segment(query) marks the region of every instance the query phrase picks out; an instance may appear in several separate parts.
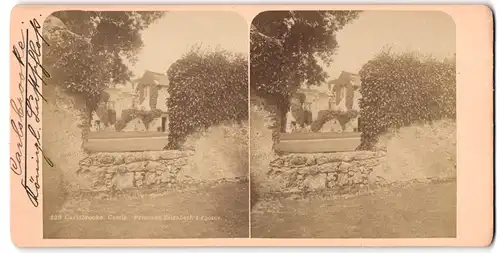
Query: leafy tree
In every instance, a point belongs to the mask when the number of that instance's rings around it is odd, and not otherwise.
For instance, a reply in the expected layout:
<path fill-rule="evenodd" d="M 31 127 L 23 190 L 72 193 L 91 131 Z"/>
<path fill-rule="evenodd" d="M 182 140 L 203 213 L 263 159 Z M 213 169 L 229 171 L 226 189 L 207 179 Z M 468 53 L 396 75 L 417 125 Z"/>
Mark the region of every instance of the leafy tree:
<path fill-rule="evenodd" d="M 167 72 L 169 83 L 168 91 L 170 96 L 167 103 L 169 110 L 169 143 L 167 148 L 172 149 L 179 148 L 187 135 L 197 130 L 228 121 L 240 121 L 248 119 L 248 60 L 240 54 L 235 54 L 225 51 L 203 52 L 195 48 L 171 65 Z"/>
<path fill-rule="evenodd" d="M 46 19 L 44 26 L 49 30 L 44 32 L 48 38 L 49 46 L 44 46 L 43 57 L 44 66 L 49 66 L 52 79 L 51 84 L 60 85 L 73 95 L 81 95 L 86 99 L 90 110 L 95 109 L 103 91 L 108 85 L 124 82 L 130 79 L 131 73 L 125 64 L 125 61 L 135 62 L 137 53 L 141 50 L 143 44 L 140 32 L 155 21 L 163 16 L 164 12 L 130 12 L 108 11 L 60 11 L 54 13 Z"/>
<path fill-rule="evenodd" d="M 327 75 L 321 66 L 321 62 L 328 65 L 332 62 L 335 51 L 339 46 L 335 35 L 347 24 L 358 17 L 360 11 L 267 11 L 261 13 L 254 18 L 251 28 L 251 41 L 250 78 L 251 92 L 265 99 L 269 103 L 276 106 L 278 115 L 276 131 L 284 131 L 284 125 L 280 122 L 285 122 L 286 113 L 289 109 L 291 97 L 302 84 L 311 85 L 318 85 L 327 79 Z M 275 133 L 273 138 L 277 141 L 279 134 Z"/>

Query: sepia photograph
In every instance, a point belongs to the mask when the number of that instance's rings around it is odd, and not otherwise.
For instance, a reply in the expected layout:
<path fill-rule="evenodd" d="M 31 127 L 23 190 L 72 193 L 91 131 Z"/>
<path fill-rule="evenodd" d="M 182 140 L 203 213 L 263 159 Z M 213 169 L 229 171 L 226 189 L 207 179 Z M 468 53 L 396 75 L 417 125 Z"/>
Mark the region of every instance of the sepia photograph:
<path fill-rule="evenodd" d="M 236 12 L 220 11 L 95 11 L 67 10 L 51 13 L 43 23 L 43 63 L 50 76 L 43 87 L 43 151 L 46 158 L 43 165 L 43 239 L 163 239 L 202 238 L 249 238 L 249 168 L 248 71 L 249 31 L 247 21 Z"/>
<path fill-rule="evenodd" d="M 494 19 L 491 7 L 484 5 L 208 5 L 23 5 L 12 7 L 10 15 L 9 79 L 10 181 L 9 188 L 10 240 L 15 247 L 328 247 L 383 247 L 490 246 L 494 237 L 494 132 L 493 101 Z"/>
<path fill-rule="evenodd" d="M 250 146 L 251 232 L 252 238 L 455 238 L 457 234 L 457 209 L 456 62 L 456 36 L 454 19 L 444 12 L 434 11 L 407 11 L 357 10 L 314 11 L 286 10 L 261 12 L 252 21 L 250 31 Z"/>

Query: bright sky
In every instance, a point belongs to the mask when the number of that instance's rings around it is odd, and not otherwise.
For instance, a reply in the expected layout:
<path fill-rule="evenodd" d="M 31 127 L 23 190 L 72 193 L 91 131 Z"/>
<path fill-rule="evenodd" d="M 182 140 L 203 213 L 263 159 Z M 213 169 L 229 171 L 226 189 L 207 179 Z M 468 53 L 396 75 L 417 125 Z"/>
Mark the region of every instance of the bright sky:
<path fill-rule="evenodd" d="M 361 69 L 362 65 L 371 59 L 387 45 L 392 45 L 392 51 L 396 52 L 409 51 L 419 51 L 426 54 L 430 54 L 439 59 L 454 55 L 456 47 L 455 25 L 453 19 L 446 14 L 441 12 L 419 11 L 366 11 L 361 13 L 359 18 L 355 20 L 338 33 L 337 38 L 339 44 L 339 48 L 333 62 L 329 68 L 325 69 L 330 76 L 330 80 L 338 77 L 342 70 L 356 73 Z"/>
<path fill-rule="evenodd" d="M 432 55 L 439 59 L 453 55 L 456 49 L 455 26 L 452 18 L 441 12 L 417 11 L 364 11 L 360 16 L 336 35 L 340 46 L 331 66 L 325 69 L 332 79 L 338 77 L 342 70 L 353 72 L 358 72 L 364 63 L 371 59 L 387 45 L 392 45 L 392 50 L 397 52 L 406 51 L 418 51 Z M 229 51 L 247 54 L 249 46 L 248 35 L 248 26 L 243 18 L 236 13 L 228 12 L 209 12 L 170 12 L 147 29 L 142 33 L 145 46 L 138 56 L 139 60 L 135 66 L 130 66 L 135 76 L 140 76 L 146 70 L 165 73 L 169 66 L 178 59 L 194 45 L 201 43 L 204 48 L 213 49 L 218 46 Z"/>
<path fill-rule="evenodd" d="M 194 12 L 190 11 L 182 12 L 179 11 L 175 12 L 168 12 L 162 19 L 158 20 L 147 29 L 142 32 L 142 38 L 144 43 L 144 47 L 138 56 L 139 61 L 135 65 L 130 67 L 136 77 L 141 76 L 145 70 L 155 71 L 161 73 L 166 73 L 170 65 L 180 58 L 185 53 L 189 51 L 193 46 L 201 43 L 203 48 L 210 50 L 219 47 L 228 51 L 248 54 L 249 43 L 248 39 L 249 35 L 248 26 L 244 18 L 235 13 L 229 12 Z"/>

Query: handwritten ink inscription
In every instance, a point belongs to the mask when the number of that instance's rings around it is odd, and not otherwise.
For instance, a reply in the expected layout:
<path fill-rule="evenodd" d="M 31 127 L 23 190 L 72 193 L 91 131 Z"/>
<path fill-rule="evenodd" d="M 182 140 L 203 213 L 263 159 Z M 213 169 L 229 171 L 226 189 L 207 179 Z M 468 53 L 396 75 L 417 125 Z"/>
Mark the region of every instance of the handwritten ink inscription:
<path fill-rule="evenodd" d="M 54 167 L 53 162 L 44 154 L 41 142 L 41 126 L 40 103 L 47 101 L 43 96 L 41 92 L 41 86 L 47 84 L 45 79 L 51 76 L 41 63 L 41 51 L 42 45 L 50 46 L 41 33 L 41 26 L 35 18 L 29 21 L 29 27 L 20 31 L 21 39 L 12 47 L 12 52 L 17 62 L 19 69 L 19 82 L 15 88 L 19 90 L 19 97 L 11 98 L 10 103 L 12 112 L 10 121 L 11 129 L 15 136 L 12 140 L 15 145 L 14 153 L 10 158 L 10 166 L 12 173 L 20 177 L 20 184 L 23 188 L 32 204 L 36 207 L 39 205 L 38 199 L 40 186 L 39 181 L 40 163 L 43 159 L 50 167 Z M 34 152 L 33 156 L 29 155 Z"/>

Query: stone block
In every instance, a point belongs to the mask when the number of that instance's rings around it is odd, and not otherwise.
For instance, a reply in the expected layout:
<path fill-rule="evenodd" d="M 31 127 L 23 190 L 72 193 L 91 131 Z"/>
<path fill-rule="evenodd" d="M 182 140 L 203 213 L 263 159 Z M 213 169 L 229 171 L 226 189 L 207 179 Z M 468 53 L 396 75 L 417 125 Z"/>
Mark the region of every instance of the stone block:
<path fill-rule="evenodd" d="M 304 175 L 314 175 L 320 172 L 319 167 L 320 166 L 315 165 L 314 166 L 306 167 L 302 167 L 297 170 L 298 173 Z"/>
<path fill-rule="evenodd" d="M 162 163 L 155 161 L 150 161 L 145 167 L 146 170 L 149 171 L 154 171 L 152 172 L 159 170 L 164 170 L 164 165 L 163 167 Z"/>
<path fill-rule="evenodd" d="M 92 171 L 93 171 L 91 166 L 87 165 L 84 165 L 80 164 L 80 165 L 76 172 L 77 174 L 81 174 L 90 173 Z"/>
<path fill-rule="evenodd" d="M 124 173 L 128 172 L 128 168 L 127 167 L 122 165 L 123 166 L 112 166 L 117 169 L 115 169 L 117 173 Z"/>
<path fill-rule="evenodd" d="M 327 176 L 327 181 L 329 181 L 334 180 L 334 175 L 336 174 L 332 173 L 328 173 L 326 174 Z"/>
<path fill-rule="evenodd" d="M 353 156 L 351 155 L 353 154 L 348 153 L 350 154 L 342 154 L 342 156 L 340 158 L 341 161 L 344 162 L 350 162 L 354 160 Z"/>
<path fill-rule="evenodd" d="M 278 158 L 270 162 L 270 166 L 273 167 L 280 167 L 284 165 L 284 159 L 280 158 Z"/>
<path fill-rule="evenodd" d="M 173 164 L 174 166 L 179 167 L 186 166 L 188 164 L 188 160 L 185 158 L 178 158 L 180 159 L 176 159 Z"/>
<path fill-rule="evenodd" d="M 112 154 L 108 153 L 97 153 L 94 158 L 94 165 L 97 161 L 97 163 L 102 164 L 114 164 L 115 160 L 115 158 Z"/>
<path fill-rule="evenodd" d="M 135 179 L 135 183 L 136 187 L 140 188 L 141 187 L 144 185 L 144 181 L 143 178 L 139 178 L 141 179 Z"/>
<path fill-rule="evenodd" d="M 141 179 L 143 179 L 145 175 L 145 172 L 143 171 L 138 171 L 134 173 L 134 178 L 138 180 Z"/>
<path fill-rule="evenodd" d="M 348 175 L 345 173 L 339 173 L 337 179 L 337 181 L 336 179 L 338 185 L 341 186 L 347 185 Z"/>
<path fill-rule="evenodd" d="M 121 165 L 125 163 L 125 156 L 122 154 L 120 153 L 116 155 L 114 159 L 114 164 L 117 165 Z"/>
<path fill-rule="evenodd" d="M 122 153 L 124 158 L 123 157 L 125 164 L 136 162 L 146 161 L 150 160 L 148 158 L 147 152 L 126 152 Z"/>
<path fill-rule="evenodd" d="M 127 171 L 135 172 L 140 171 L 144 171 L 146 166 L 147 162 L 143 161 L 138 161 L 140 162 L 135 162 L 124 165 L 127 169 Z"/>
<path fill-rule="evenodd" d="M 162 173 L 159 177 L 161 183 L 167 183 L 171 182 L 171 176 L 169 172 L 162 172 Z"/>
<path fill-rule="evenodd" d="M 129 172 L 125 173 L 121 173 L 115 174 L 115 176 L 112 181 L 112 184 L 119 190 L 134 188 L 134 173 L 132 172 Z"/>
<path fill-rule="evenodd" d="M 161 159 L 164 160 L 171 160 L 180 158 L 190 156 L 190 154 L 189 153 L 185 151 L 173 150 L 168 150 L 164 151 L 161 151 L 160 156 Z"/>
<path fill-rule="evenodd" d="M 319 165 L 321 165 L 329 162 L 329 158 L 325 156 L 320 156 L 316 157 L 316 163 Z"/>
<path fill-rule="evenodd" d="M 340 164 L 334 163 L 326 163 L 319 166 L 319 171 L 324 173 L 328 172 L 332 172 L 336 171 L 339 165 Z"/>
<path fill-rule="evenodd" d="M 378 155 L 377 154 L 376 152 L 368 151 L 356 151 L 358 152 L 353 152 L 352 158 L 354 159 L 352 160 L 365 160 L 374 158 Z"/>
<path fill-rule="evenodd" d="M 93 160 L 91 156 L 88 156 L 86 157 L 79 162 L 79 165 L 82 166 L 92 166 L 93 164 Z"/>
<path fill-rule="evenodd" d="M 354 183 L 358 184 L 363 182 L 363 174 L 359 172 L 358 172 L 354 174 L 353 177 Z"/>
<path fill-rule="evenodd" d="M 340 163 L 338 167 L 338 171 L 343 172 L 347 172 L 351 169 L 352 165 L 350 163 L 346 162 L 341 162 L 343 163 Z"/>
<path fill-rule="evenodd" d="M 289 161 L 292 166 L 301 166 L 306 164 L 307 160 L 307 158 L 302 156 L 297 156 L 299 155 L 290 157 Z"/>
<path fill-rule="evenodd" d="M 327 184 L 327 188 L 335 188 L 336 186 L 336 182 L 334 181 L 329 181 Z"/>
<path fill-rule="evenodd" d="M 306 164 L 307 166 L 311 166 L 316 164 L 316 160 L 315 157 L 309 156 L 308 158 L 307 156 Z"/>
<path fill-rule="evenodd" d="M 307 176 L 306 178 L 305 178 L 303 183 L 308 189 L 313 190 L 318 190 L 326 188 L 326 175 L 322 173 L 314 175 Z"/>
<path fill-rule="evenodd" d="M 145 175 L 144 184 L 147 185 L 152 185 L 156 184 L 156 182 L 158 178 L 156 174 L 157 173 L 151 172 L 147 172 Z"/>
<path fill-rule="evenodd" d="M 134 174 L 135 185 L 138 187 L 141 187 L 144 183 L 144 178 L 146 174 L 144 171 L 136 171 Z"/>
<path fill-rule="evenodd" d="M 104 184 L 107 189 L 111 188 L 111 187 L 113 184 L 112 179 L 106 179 L 105 181 L 104 179 Z"/>
<path fill-rule="evenodd" d="M 107 179 L 112 179 L 114 175 L 114 173 L 105 173 L 104 177 L 105 181 Z"/>
<path fill-rule="evenodd" d="M 359 160 L 355 162 L 356 167 L 357 166 L 364 167 L 368 167 L 372 168 L 384 163 L 386 159 L 384 158 L 372 158 L 374 159 Z"/>

